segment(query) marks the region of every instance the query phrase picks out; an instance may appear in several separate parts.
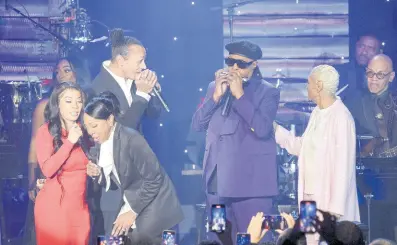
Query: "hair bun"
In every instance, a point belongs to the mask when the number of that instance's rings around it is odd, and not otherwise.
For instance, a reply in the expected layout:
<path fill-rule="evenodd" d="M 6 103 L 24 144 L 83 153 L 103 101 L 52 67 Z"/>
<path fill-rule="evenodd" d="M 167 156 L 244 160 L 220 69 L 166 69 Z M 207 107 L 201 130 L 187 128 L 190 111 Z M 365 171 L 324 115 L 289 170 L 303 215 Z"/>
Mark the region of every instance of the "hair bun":
<path fill-rule="evenodd" d="M 112 47 L 116 47 L 124 45 L 125 41 L 124 34 L 123 30 L 119 28 L 115 28 L 117 29 L 112 30 L 110 34 L 110 39 Z"/>

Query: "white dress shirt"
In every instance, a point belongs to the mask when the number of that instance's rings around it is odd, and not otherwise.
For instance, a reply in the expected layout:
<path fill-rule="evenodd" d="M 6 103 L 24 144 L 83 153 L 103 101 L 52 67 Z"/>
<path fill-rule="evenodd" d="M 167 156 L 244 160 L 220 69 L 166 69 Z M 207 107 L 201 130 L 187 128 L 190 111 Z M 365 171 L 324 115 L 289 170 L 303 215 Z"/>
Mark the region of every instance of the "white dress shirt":
<path fill-rule="evenodd" d="M 110 64 L 110 60 L 106 60 L 108 61 L 104 61 L 102 65 L 111 75 L 116 81 L 119 85 L 123 92 L 126 97 L 129 106 L 131 106 L 132 102 L 131 87 L 133 83 L 133 80 L 124 78 L 116 75 L 110 71 L 109 66 Z M 140 96 L 144 98 L 148 101 L 150 101 L 151 97 L 152 96 L 144 92 L 136 90 L 136 95 Z"/>
<path fill-rule="evenodd" d="M 104 175 L 106 183 L 106 187 L 105 190 L 108 191 L 110 187 L 111 180 L 110 179 L 110 174 L 113 173 L 120 186 L 121 184 L 114 162 L 113 153 L 113 142 L 114 132 L 116 125 L 117 124 L 115 124 L 112 129 L 110 134 L 109 139 L 102 143 L 100 147 L 100 155 L 98 163 L 98 165 L 102 168 Z M 118 215 L 119 216 L 130 211 L 131 211 L 135 213 L 132 209 L 126 197 L 123 192 L 123 198 L 124 204 L 121 209 Z M 136 228 L 135 221 L 132 227 L 132 228 Z"/>

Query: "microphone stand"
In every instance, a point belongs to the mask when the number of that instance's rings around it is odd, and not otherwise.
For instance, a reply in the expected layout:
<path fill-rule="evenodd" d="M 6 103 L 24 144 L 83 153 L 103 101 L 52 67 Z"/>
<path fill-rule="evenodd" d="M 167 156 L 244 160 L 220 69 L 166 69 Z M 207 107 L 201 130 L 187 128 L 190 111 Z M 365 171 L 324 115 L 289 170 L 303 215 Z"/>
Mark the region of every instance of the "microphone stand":
<path fill-rule="evenodd" d="M 57 39 L 62 43 L 64 47 L 68 48 L 70 50 L 78 50 L 80 53 L 81 51 L 81 50 L 75 46 L 70 43 L 70 42 L 60 35 L 56 33 L 45 27 L 41 24 L 36 21 L 29 16 L 26 15 L 11 5 L 7 3 L 6 4 L 6 8 L 8 8 L 12 10 L 23 17 L 27 19 L 31 22 L 36 26 L 40 28 L 50 34 Z"/>
<path fill-rule="evenodd" d="M 234 5 L 232 6 L 227 8 L 228 14 L 229 30 L 230 34 L 229 32 L 229 37 L 230 43 L 233 42 L 233 28 L 234 30 L 233 26 L 234 20 L 235 7 L 239 6 Z"/>

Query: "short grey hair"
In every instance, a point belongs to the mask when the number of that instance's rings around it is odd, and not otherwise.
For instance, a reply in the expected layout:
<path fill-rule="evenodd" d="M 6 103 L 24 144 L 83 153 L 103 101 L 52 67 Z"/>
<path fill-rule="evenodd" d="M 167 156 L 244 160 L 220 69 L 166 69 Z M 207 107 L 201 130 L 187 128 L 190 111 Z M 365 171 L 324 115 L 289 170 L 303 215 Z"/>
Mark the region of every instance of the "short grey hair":
<path fill-rule="evenodd" d="M 319 65 L 313 68 L 309 76 L 313 76 L 317 80 L 321 81 L 323 84 L 323 89 L 329 93 L 329 94 L 333 95 L 337 92 L 339 84 L 339 74 L 335 68 L 329 65 L 326 65 L 322 64 L 324 65 Z"/>
<path fill-rule="evenodd" d="M 383 239 L 379 238 L 380 239 L 376 239 L 371 242 L 370 245 L 395 245 L 397 244 L 393 241 L 387 239 Z"/>

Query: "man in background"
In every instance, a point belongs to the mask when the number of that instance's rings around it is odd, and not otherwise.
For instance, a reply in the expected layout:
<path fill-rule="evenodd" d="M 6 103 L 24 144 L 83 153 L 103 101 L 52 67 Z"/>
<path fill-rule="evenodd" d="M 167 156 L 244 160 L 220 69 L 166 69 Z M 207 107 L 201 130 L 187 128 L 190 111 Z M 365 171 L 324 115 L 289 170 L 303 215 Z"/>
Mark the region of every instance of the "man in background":
<path fill-rule="evenodd" d="M 359 37 L 356 43 L 355 48 L 355 55 L 350 62 L 340 65 L 335 65 L 335 68 L 338 72 L 340 76 L 340 83 L 338 89 L 340 89 L 349 84 L 348 88 L 341 94 L 341 98 L 346 98 L 357 89 L 360 90 L 367 90 L 366 68 L 370 60 L 376 55 L 381 54 L 381 43 L 379 39 L 375 36 L 371 34 L 367 34 Z"/>

